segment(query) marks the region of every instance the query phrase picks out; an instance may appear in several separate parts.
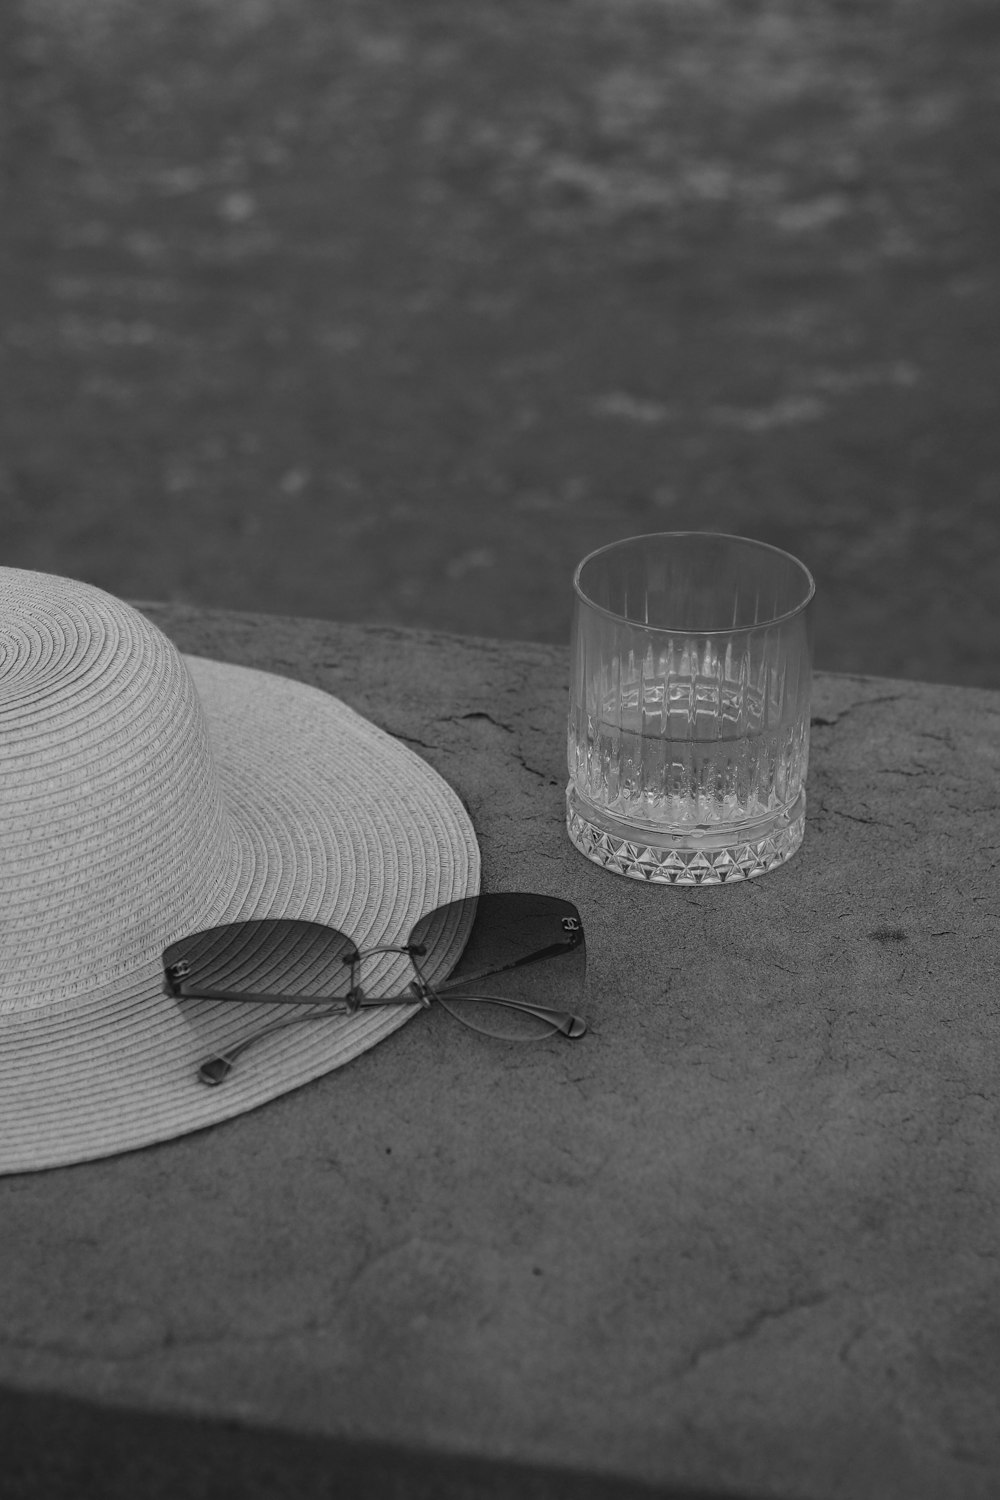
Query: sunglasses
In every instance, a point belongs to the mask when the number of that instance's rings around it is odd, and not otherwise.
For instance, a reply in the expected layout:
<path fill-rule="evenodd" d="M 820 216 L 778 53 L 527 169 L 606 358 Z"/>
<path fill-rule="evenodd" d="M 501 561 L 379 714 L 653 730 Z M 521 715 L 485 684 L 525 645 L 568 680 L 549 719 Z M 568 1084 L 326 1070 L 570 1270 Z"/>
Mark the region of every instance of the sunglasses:
<path fill-rule="evenodd" d="M 296 1013 L 281 1016 L 199 1066 L 197 1077 L 213 1087 L 228 1078 L 238 1057 L 263 1038 L 289 1026 L 387 1005 L 439 1005 L 463 1024 L 486 1035 L 512 1041 L 534 1041 L 557 1035 L 576 1039 L 586 1033 L 586 1022 L 574 1011 L 583 994 L 586 963 L 583 925 L 577 907 L 556 897 L 524 893 L 495 893 L 466 898 L 436 908 L 417 921 L 404 944 L 359 949 L 350 936 L 332 927 L 308 921 L 279 919 L 238 922 L 196 932 L 163 949 L 164 990 L 171 998 L 293 1007 Z M 414 975 L 402 994 L 367 995 L 362 983 L 362 966 L 379 954 L 408 954 Z"/>

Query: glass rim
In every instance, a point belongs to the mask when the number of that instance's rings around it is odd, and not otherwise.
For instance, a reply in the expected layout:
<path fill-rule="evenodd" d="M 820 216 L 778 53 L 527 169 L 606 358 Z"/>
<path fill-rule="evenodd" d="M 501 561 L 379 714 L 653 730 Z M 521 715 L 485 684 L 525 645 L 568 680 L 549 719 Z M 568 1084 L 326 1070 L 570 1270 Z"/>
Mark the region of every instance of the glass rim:
<path fill-rule="evenodd" d="M 792 553 L 768 543 L 736 534 L 681 530 L 675 531 L 644 533 L 622 538 L 595 549 L 583 557 L 577 565 L 573 575 L 573 590 L 578 600 L 590 610 L 620 625 L 657 635 L 674 636 L 682 635 L 699 638 L 717 636 L 732 637 L 769 629 L 792 620 L 804 612 L 815 597 L 816 585 L 811 569 Z M 709 629 L 691 629 L 681 626 L 661 626 L 635 620 L 597 603 L 585 593 L 580 581 L 581 573 L 586 566 L 601 556 L 638 542 L 670 538 L 678 540 L 691 537 L 738 543 L 747 547 L 774 554 L 789 561 L 806 578 L 808 588 L 805 598 L 793 608 L 769 619 L 745 626 L 732 626 Z"/>

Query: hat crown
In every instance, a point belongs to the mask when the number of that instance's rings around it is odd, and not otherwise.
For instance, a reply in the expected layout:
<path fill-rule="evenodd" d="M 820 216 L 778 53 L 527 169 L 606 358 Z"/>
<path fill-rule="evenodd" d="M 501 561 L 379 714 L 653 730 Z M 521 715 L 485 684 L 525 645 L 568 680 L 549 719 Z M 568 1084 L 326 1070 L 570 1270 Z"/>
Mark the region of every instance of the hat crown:
<path fill-rule="evenodd" d="M 236 845 L 211 753 L 207 723 L 191 675 L 173 644 L 138 611 L 93 586 L 38 573 L 0 567 L 0 1012 L 71 1000 L 145 962 L 225 895 L 232 880 Z"/>

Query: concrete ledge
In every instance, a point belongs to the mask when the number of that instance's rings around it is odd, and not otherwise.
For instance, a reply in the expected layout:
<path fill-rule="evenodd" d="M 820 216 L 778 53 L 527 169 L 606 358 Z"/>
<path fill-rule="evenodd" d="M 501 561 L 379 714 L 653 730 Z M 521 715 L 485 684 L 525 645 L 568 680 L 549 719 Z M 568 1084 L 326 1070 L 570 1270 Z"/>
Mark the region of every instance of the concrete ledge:
<path fill-rule="evenodd" d="M 274 1500 L 279 1495 L 301 1500 L 328 1500 L 332 1495 L 369 1500 L 577 1500 L 724 1500 L 703 1490 L 653 1487 L 641 1483 L 495 1461 L 441 1455 L 175 1416 L 158 1415 L 46 1395 L 25 1395 L 0 1389 L 0 1490 L 5 1500 L 162 1500 L 196 1497 L 200 1500 Z"/>
<path fill-rule="evenodd" d="M 473 1476 L 463 1494 L 502 1494 L 509 1474 L 546 1477 L 541 1495 L 705 1491 L 730 1495 L 905 1500 L 1000 1493 L 997 1246 L 1000 1241 L 1000 1042 L 997 997 L 1000 693 L 861 678 L 821 677 L 816 687 L 806 843 L 789 865 L 753 883 L 704 891 L 647 887 L 606 874 L 570 848 L 563 827 L 565 652 L 546 647 L 165 607 L 147 610 L 183 648 L 301 677 L 338 694 L 431 760 L 468 802 L 481 841 L 486 888 L 551 890 L 578 903 L 588 932 L 590 1037 L 512 1054 L 430 1012 L 342 1071 L 222 1127 L 111 1161 L 0 1181 L 0 1381 L 21 1474 L 47 1472 L 46 1433 L 65 1432 L 84 1454 L 94 1433 L 142 1432 L 172 1473 L 170 1428 L 254 1455 L 286 1438 L 320 1454 L 407 1455 L 383 1492 L 418 1497 L 426 1474 Z"/>

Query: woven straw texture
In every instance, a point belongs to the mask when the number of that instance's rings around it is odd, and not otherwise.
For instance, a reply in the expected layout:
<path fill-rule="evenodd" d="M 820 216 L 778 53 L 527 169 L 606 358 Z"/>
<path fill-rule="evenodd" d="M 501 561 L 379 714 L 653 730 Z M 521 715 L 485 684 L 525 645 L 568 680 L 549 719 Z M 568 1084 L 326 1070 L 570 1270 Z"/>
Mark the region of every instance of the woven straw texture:
<path fill-rule="evenodd" d="M 401 941 L 424 911 L 478 891 L 479 855 L 472 823 L 457 796 L 427 763 L 339 701 L 314 688 L 259 671 L 181 655 L 139 612 L 95 588 L 51 576 L 0 568 L 0 1172 L 30 1170 L 100 1157 L 166 1139 L 228 1119 L 334 1069 L 382 1039 L 416 1012 L 398 1006 L 289 1028 L 249 1049 L 222 1087 L 208 1089 L 195 1078 L 198 1062 L 272 1020 L 273 1008 L 172 1001 L 162 994 L 161 950 L 173 939 L 217 923 L 259 917 L 298 917 L 338 926 L 364 947 Z M 384 955 L 365 974 L 372 993 L 401 991 L 411 973 L 405 955 Z M 434 969 L 442 975 L 457 962 L 466 933 Z"/>

